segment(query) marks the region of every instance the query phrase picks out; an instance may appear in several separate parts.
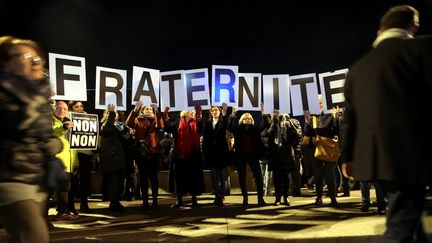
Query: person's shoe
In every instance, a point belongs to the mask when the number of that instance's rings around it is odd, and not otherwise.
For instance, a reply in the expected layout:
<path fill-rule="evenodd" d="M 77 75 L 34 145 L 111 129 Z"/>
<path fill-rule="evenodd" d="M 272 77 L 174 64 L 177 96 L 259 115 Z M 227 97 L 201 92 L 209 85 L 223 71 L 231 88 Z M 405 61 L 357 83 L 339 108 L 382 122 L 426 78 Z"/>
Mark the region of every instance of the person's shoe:
<path fill-rule="evenodd" d="M 266 206 L 267 204 L 262 197 L 259 197 L 258 200 L 258 206 L 263 207 L 261 206 Z"/>
<path fill-rule="evenodd" d="M 371 202 L 362 202 L 362 205 L 360 209 L 361 212 L 367 212 L 369 211 L 370 203 Z"/>
<path fill-rule="evenodd" d="M 192 198 L 192 205 L 190 206 L 194 207 L 197 207 L 198 205 L 197 199 L 196 195 L 193 195 Z"/>
<path fill-rule="evenodd" d="M 322 198 L 316 198 L 316 200 L 314 204 L 316 206 L 321 206 L 323 203 Z"/>
<path fill-rule="evenodd" d="M 179 208 L 183 206 L 183 202 L 181 201 L 176 201 L 176 203 L 171 206 L 174 208 Z"/>
<path fill-rule="evenodd" d="M 68 213 L 71 214 L 78 216 L 79 215 L 78 211 L 74 208 L 72 209 L 70 209 Z"/>
<path fill-rule="evenodd" d="M 89 208 L 88 204 L 81 203 L 80 206 L 79 212 L 80 211 L 84 213 L 90 213 L 93 211 Z"/>
<path fill-rule="evenodd" d="M 140 207 L 144 210 L 150 209 L 149 208 L 149 203 L 147 202 L 143 202 L 142 206 Z"/>
<path fill-rule="evenodd" d="M 277 200 L 277 198 L 273 204 L 275 206 L 279 206 L 281 204 L 280 200 Z"/>
<path fill-rule="evenodd" d="M 133 201 L 133 199 L 134 199 L 132 194 L 128 194 L 124 195 L 124 200 L 129 201 Z"/>
<path fill-rule="evenodd" d="M 219 201 L 219 197 L 216 196 L 212 204 L 216 206 L 218 205 Z"/>
<path fill-rule="evenodd" d="M 381 215 L 385 215 L 387 210 L 386 203 L 378 203 L 377 207 L 378 209 L 378 214 Z"/>
<path fill-rule="evenodd" d="M 158 208 L 158 204 L 157 200 L 153 200 L 152 203 L 152 208 L 154 209 Z"/>
<path fill-rule="evenodd" d="M 243 198 L 242 206 L 245 207 L 249 206 L 248 205 L 248 199 L 247 198 Z"/>
<path fill-rule="evenodd" d="M 335 198 L 332 198 L 331 201 L 330 206 L 335 208 L 339 208 L 340 206 Z"/>
<path fill-rule="evenodd" d="M 217 206 L 222 207 L 226 206 L 224 204 L 224 198 L 223 197 L 219 197 Z"/>
<path fill-rule="evenodd" d="M 109 206 L 109 210 L 113 211 L 114 212 L 120 212 L 124 211 L 124 206 L 118 202 L 119 203 L 114 204 Z"/>
<path fill-rule="evenodd" d="M 56 219 L 61 220 L 74 220 L 80 217 L 78 216 L 80 215 L 76 215 L 69 213 L 65 212 L 67 213 L 58 213 L 56 217 Z"/>
<path fill-rule="evenodd" d="M 307 188 L 310 190 L 314 190 L 315 189 L 315 185 L 313 184 L 307 184 Z"/>
<path fill-rule="evenodd" d="M 284 197 L 283 200 L 283 205 L 288 206 L 290 206 L 290 202 L 288 197 Z"/>

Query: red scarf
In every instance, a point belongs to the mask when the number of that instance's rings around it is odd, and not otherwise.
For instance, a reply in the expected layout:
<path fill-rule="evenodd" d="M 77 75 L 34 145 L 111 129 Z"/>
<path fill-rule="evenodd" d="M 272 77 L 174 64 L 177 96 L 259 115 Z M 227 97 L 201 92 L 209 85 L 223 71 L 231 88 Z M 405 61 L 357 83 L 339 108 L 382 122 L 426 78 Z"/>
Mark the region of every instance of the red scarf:
<path fill-rule="evenodd" d="M 189 122 L 188 123 L 185 117 L 184 117 L 180 119 L 178 130 L 178 136 L 176 144 L 177 151 L 179 158 L 184 158 L 182 159 L 190 158 L 192 153 L 192 152 L 197 151 L 200 149 L 198 132 L 197 127 L 197 123 L 195 119 L 193 119 Z"/>

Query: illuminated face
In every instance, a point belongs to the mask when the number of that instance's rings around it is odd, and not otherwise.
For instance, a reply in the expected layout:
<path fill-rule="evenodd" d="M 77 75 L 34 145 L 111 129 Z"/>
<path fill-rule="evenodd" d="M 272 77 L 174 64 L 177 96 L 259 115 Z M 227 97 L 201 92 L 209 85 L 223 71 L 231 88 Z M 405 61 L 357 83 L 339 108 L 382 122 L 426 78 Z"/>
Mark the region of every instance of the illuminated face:
<path fill-rule="evenodd" d="M 318 97 L 319 103 L 319 107 L 321 112 L 323 109 L 323 104 L 322 95 L 319 95 Z"/>
<path fill-rule="evenodd" d="M 9 53 L 10 59 L 5 66 L 5 71 L 13 73 L 24 76 L 31 80 L 35 80 L 40 79 L 44 77 L 44 68 L 43 70 L 44 61 L 32 47 L 25 45 L 17 45 L 12 47 Z"/>
<path fill-rule="evenodd" d="M 150 106 L 146 106 L 142 109 L 142 113 L 146 116 L 150 116 L 150 117 L 154 116 L 153 108 Z"/>
<path fill-rule="evenodd" d="M 212 107 L 210 111 L 211 112 L 211 116 L 214 118 L 218 118 L 220 115 L 220 110 L 216 107 Z"/>
<path fill-rule="evenodd" d="M 68 117 L 68 107 L 66 103 L 62 101 L 58 101 L 60 102 L 57 102 L 54 111 L 54 115 L 61 120 L 63 120 L 67 115 Z"/>
<path fill-rule="evenodd" d="M 82 113 L 84 112 L 84 108 L 82 103 L 81 102 L 77 102 L 76 104 L 72 106 L 72 110 L 73 112 Z"/>
<path fill-rule="evenodd" d="M 250 116 L 245 116 L 242 121 L 243 124 L 252 124 L 252 117 Z"/>

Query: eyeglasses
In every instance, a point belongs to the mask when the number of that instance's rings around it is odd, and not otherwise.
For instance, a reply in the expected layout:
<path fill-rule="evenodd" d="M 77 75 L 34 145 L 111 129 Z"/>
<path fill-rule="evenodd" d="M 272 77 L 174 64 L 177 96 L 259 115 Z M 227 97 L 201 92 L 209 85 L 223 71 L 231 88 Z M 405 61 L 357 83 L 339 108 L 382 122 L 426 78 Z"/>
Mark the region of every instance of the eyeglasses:
<path fill-rule="evenodd" d="M 242 119 L 244 120 L 251 120 L 251 118 L 247 117 L 245 118 Z"/>
<path fill-rule="evenodd" d="M 17 53 L 19 54 L 14 54 L 10 55 L 11 59 L 13 57 L 19 57 L 21 61 L 22 60 L 30 60 L 32 63 L 32 65 L 43 65 L 45 64 L 45 60 L 39 56 L 33 56 L 30 54 L 21 54 Z"/>

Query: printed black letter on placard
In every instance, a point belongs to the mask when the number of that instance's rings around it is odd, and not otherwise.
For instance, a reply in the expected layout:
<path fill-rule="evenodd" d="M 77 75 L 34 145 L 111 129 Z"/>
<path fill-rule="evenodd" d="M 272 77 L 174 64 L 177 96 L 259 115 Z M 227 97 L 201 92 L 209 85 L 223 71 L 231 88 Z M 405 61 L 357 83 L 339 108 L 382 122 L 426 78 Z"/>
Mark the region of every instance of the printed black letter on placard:
<path fill-rule="evenodd" d="M 198 105 L 204 106 L 208 104 L 207 102 L 208 101 L 204 99 L 200 100 L 193 100 L 193 92 L 201 91 L 205 91 L 205 87 L 204 85 L 200 85 L 192 86 L 192 79 L 197 79 L 206 77 L 204 72 L 199 72 L 197 73 L 191 73 L 186 75 L 186 79 L 187 99 L 188 105 L 189 107 L 193 106 Z"/>
<path fill-rule="evenodd" d="M 332 94 L 336 94 L 345 92 L 343 87 L 333 88 L 330 87 L 330 83 L 333 81 L 338 80 L 342 80 L 346 79 L 346 74 L 339 74 L 337 75 L 324 77 L 323 79 L 324 87 L 325 85 L 326 102 L 327 106 L 327 110 L 329 110 L 333 107 L 340 106 L 338 107 L 343 107 L 343 102 L 333 103 L 332 102 Z"/>
<path fill-rule="evenodd" d="M 302 100 L 302 104 L 303 110 L 309 110 L 308 102 L 307 97 L 307 93 L 306 84 L 309 83 L 313 83 L 314 80 L 313 77 L 305 77 L 307 78 L 292 79 L 291 82 L 292 85 L 300 85 L 301 96 Z"/>
<path fill-rule="evenodd" d="M 249 87 L 246 82 L 245 78 L 243 77 L 239 77 L 239 88 L 238 92 L 239 98 L 239 107 L 243 107 L 243 97 L 244 91 L 245 91 L 253 107 L 258 107 L 259 105 L 258 95 L 259 95 L 258 85 L 259 79 L 258 81 L 258 77 L 254 77 L 253 83 L 254 81 L 254 86 L 253 95 Z"/>
<path fill-rule="evenodd" d="M 68 74 L 64 73 L 64 66 L 72 66 L 81 67 L 81 62 L 76 60 L 72 60 L 59 58 L 56 58 L 56 91 L 56 95 L 65 95 L 64 86 L 65 80 L 72 81 L 79 81 L 79 75 L 72 74 Z"/>
<path fill-rule="evenodd" d="M 133 100 L 136 101 L 138 101 L 139 100 L 141 96 L 148 96 L 151 98 L 151 102 L 153 103 L 157 103 L 156 95 L 154 89 L 151 77 L 149 72 L 148 71 L 144 71 L 143 73 L 136 92 L 135 96 Z M 148 90 L 144 90 L 144 85 L 147 80 L 148 86 Z"/>
<path fill-rule="evenodd" d="M 105 93 L 106 93 L 110 92 L 115 94 L 117 99 L 115 106 L 123 106 L 122 101 L 122 94 L 119 87 L 123 87 L 124 82 L 120 74 L 112 72 L 102 71 L 100 73 L 100 95 L 99 93 L 100 101 L 100 105 L 104 105 L 106 104 L 106 100 Z M 117 80 L 117 86 L 113 87 L 107 87 L 106 84 L 106 80 L 108 77 L 113 78 Z"/>
<path fill-rule="evenodd" d="M 279 84 L 278 80 L 280 79 L 276 78 L 273 78 L 273 90 L 274 104 L 274 108 L 275 110 L 279 110 L 280 109 L 279 92 Z"/>
<path fill-rule="evenodd" d="M 168 81 L 169 83 L 169 87 L 170 105 L 171 107 L 175 107 L 175 100 L 174 85 L 174 81 L 177 80 L 181 80 L 181 75 L 180 73 L 178 74 L 166 75 L 161 77 L 161 82 L 164 81 Z"/>

